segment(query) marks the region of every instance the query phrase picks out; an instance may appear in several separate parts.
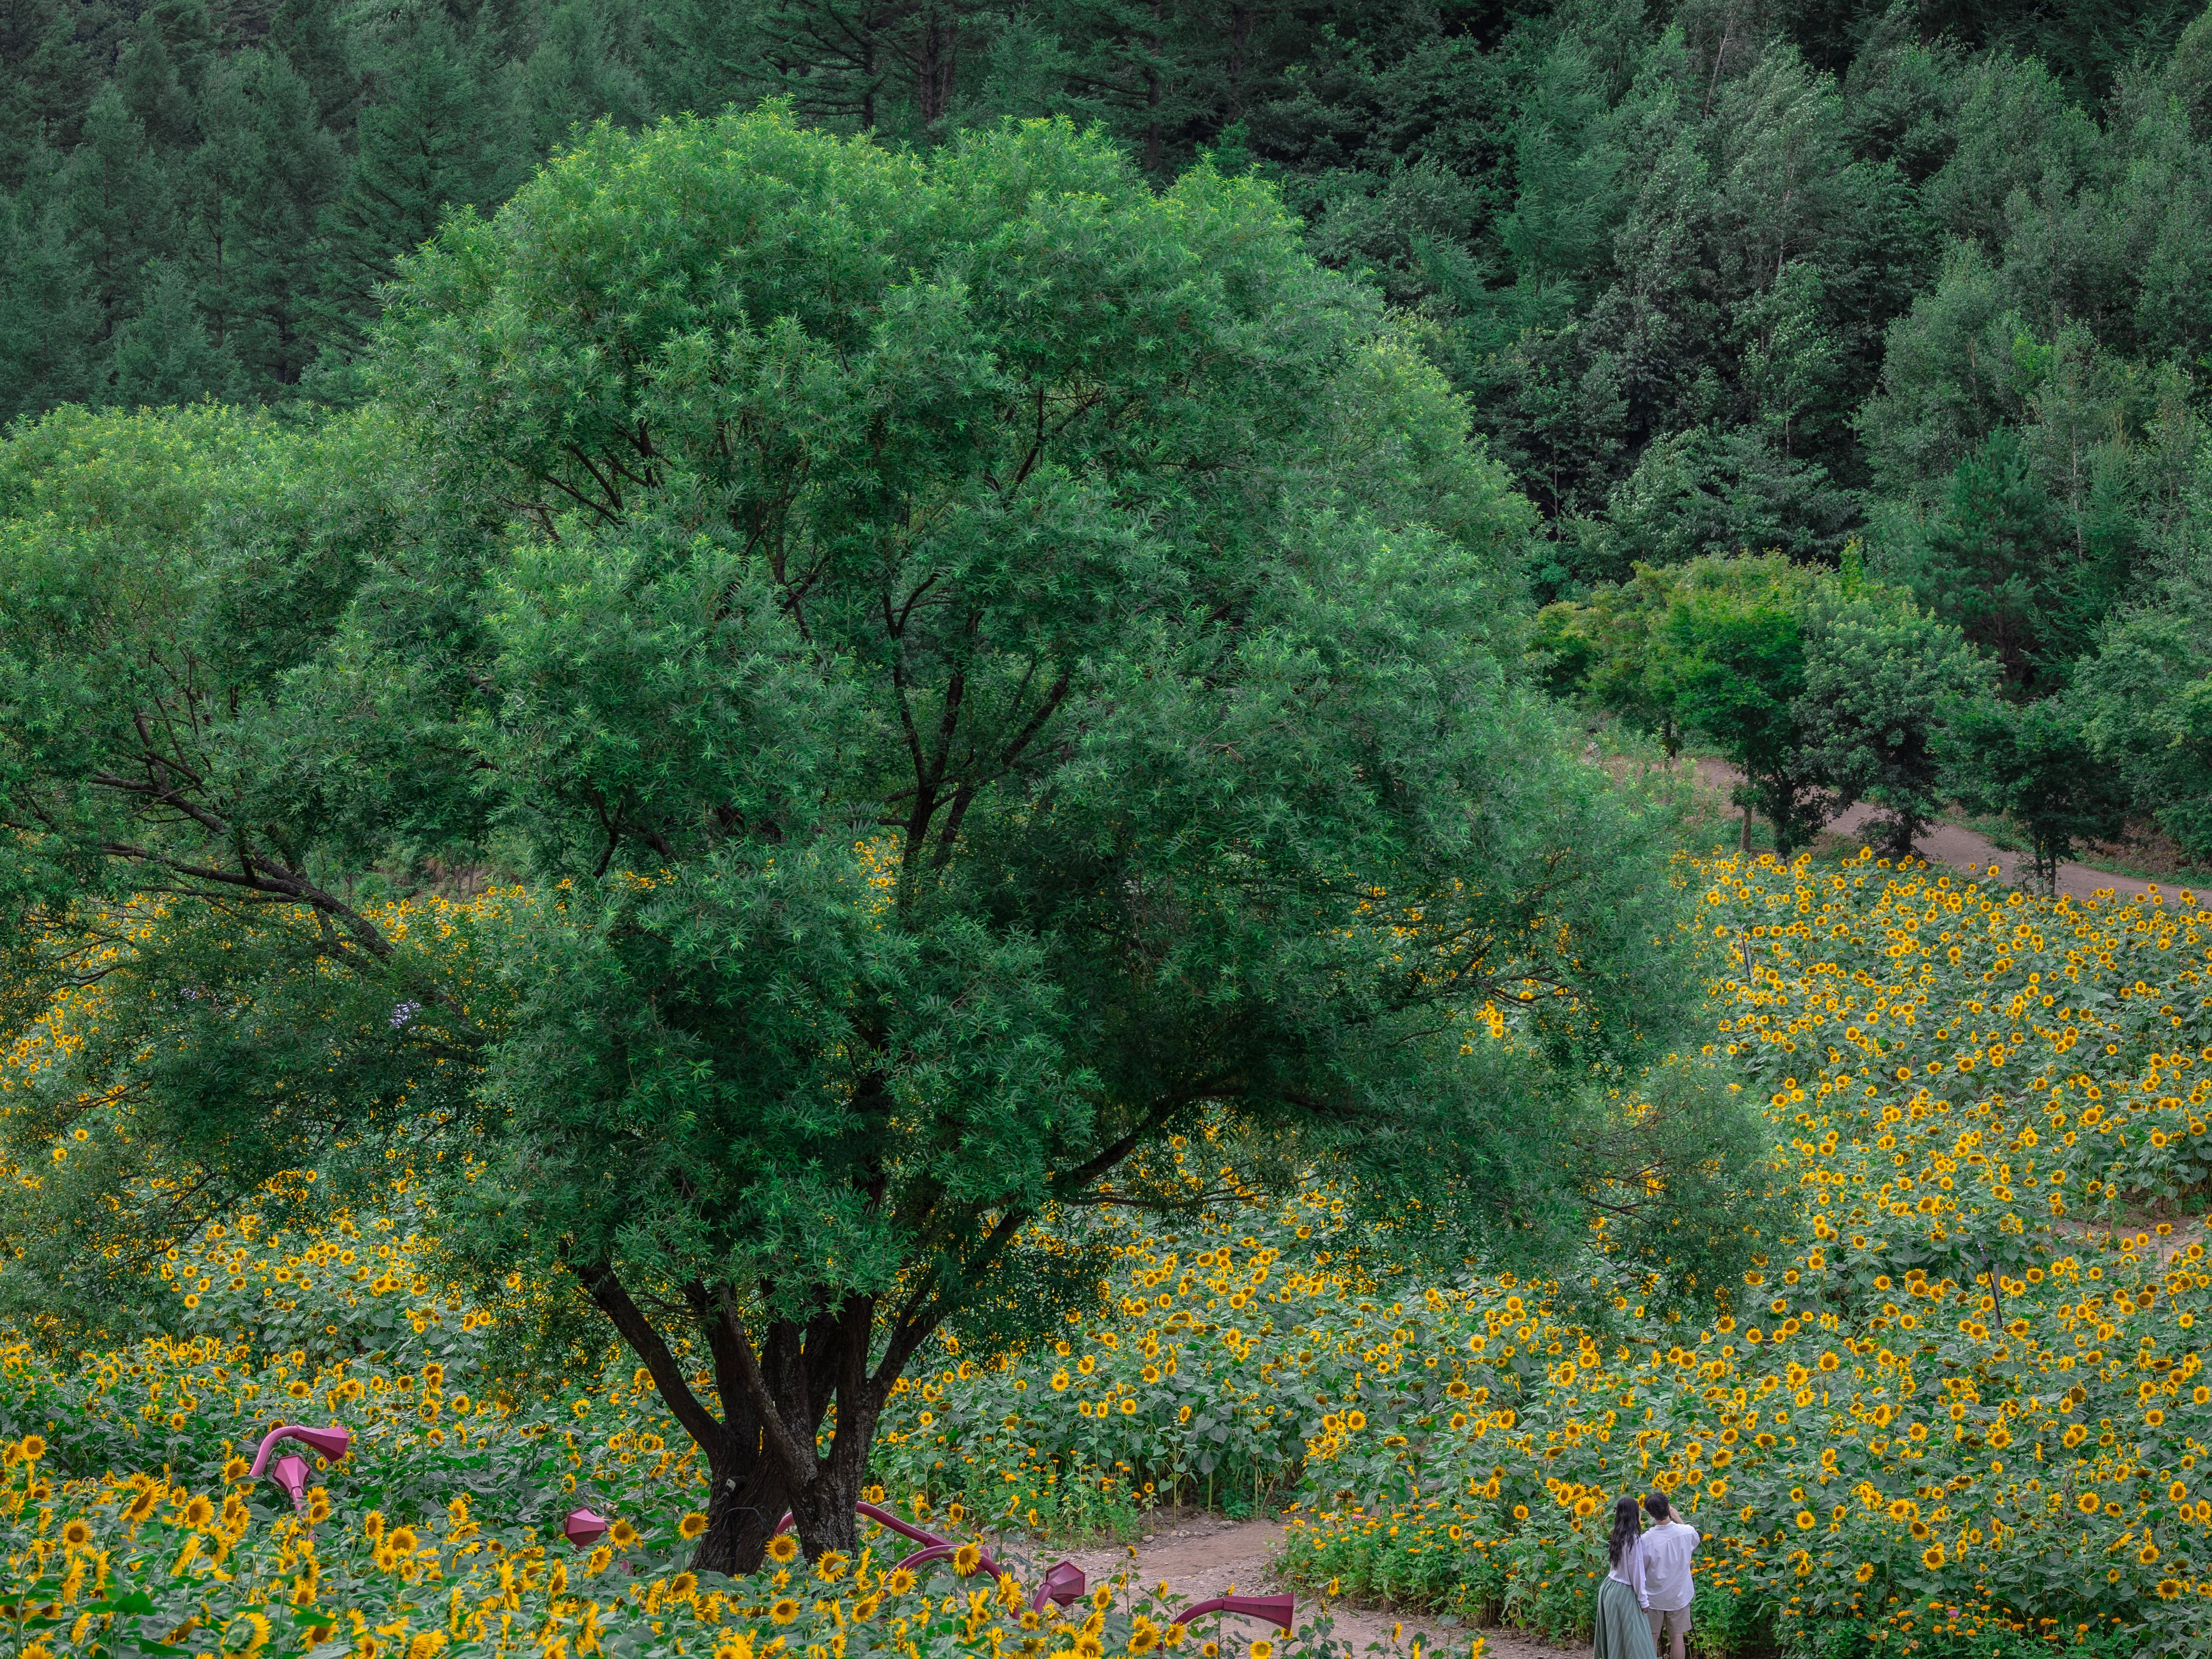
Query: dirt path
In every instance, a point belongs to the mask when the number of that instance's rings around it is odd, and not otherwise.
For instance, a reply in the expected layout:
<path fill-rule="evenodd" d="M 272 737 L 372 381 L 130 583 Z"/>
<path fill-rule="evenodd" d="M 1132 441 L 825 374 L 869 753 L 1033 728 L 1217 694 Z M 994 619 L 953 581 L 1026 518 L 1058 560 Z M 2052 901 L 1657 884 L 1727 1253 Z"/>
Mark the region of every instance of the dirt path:
<path fill-rule="evenodd" d="M 2008 880 L 2030 863 L 2027 854 L 1999 848 L 1983 836 L 1957 824 L 1942 823 L 1933 826 L 1915 842 L 1915 851 L 1929 862 L 1970 872 L 1978 872 L 1995 863 Z M 2075 862 L 2058 866 L 2057 892 L 2080 900 L 2146 896 L 2155 888 L 2171 900 L 2179 900 L 2192 890 L 2106 872 Z M 1708 758 L 1696 762 L 1698 784 L 1724 800 L 1741 775 L 1725 763 Z M 1863 804 L 1851 807 L 1829 823 L 1826 832 L 1854 842 L 1880 814 L 1876 808 Z"/>
<path fill-rule="evenodd" d="M 1152 1516 L 1153 1529 L 1134 1544 L 1118 1549 L 1082 1550 L 1069 1556 L 1094 1584 L 1126 1574 L 1146 1587 L 1164 1586 L 1179 1606 L 1227 1594 L 1277 1594 L 1285 1588 L 1273 1577 L 1269 1563 L 1282 1544 L 1285 1526 L 1275 1520 L 1233 1522 L 1206 1514 L 1163 1510 Z M 1329 1620 L 1328 1638 L 1358 1656 L 1374 1651 L 1409 1655 L 1413 1640 L 1420 1638 L 1424 1652 L 1445 1659 L 1466 1654 L 1474 1632 L 1462 1627 L 1441 1627 L 1431 1618 L 1329 1602 L 1304 1589 L 1297 1591 L 1297 1632 L 1316 1634 L 1320 1620 Z M 1485 1659 L 1582 1659 L 1582 1653 L 1551 1647 L 1517 1632 L 1486 1631 Z M 1255 1621 L 1224 1618 L 1221 1634 L 1240 1650 L 1243 1639 L 1272 1632 Z"/>

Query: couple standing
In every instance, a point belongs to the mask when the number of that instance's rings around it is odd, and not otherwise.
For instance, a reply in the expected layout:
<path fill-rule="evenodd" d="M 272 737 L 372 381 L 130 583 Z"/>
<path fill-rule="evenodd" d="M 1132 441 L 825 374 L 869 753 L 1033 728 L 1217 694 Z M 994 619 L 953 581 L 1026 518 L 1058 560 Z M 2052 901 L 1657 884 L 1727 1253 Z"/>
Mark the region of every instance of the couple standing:
<path fill-rule="evenodd" d="M 1631 1496 L 1618 1499 L 1609 1547 L 1611 1569 L 1601 1586 L 1595 1617 L 1593 1659 L 1656 1659 L 1662 1638 L 1671 1638 L 1671 1659 L 1685 1659 L 1685 1643 L 1691 1622 L 1692 1557 L 1701 1540 L 1698 1530 L 1677 1518 L 1666 1496 L 1655 1492 L 1644 1501 L 1654 1523 L 1648 1533 L 1641 1526 L 1637 1500 Z"/>

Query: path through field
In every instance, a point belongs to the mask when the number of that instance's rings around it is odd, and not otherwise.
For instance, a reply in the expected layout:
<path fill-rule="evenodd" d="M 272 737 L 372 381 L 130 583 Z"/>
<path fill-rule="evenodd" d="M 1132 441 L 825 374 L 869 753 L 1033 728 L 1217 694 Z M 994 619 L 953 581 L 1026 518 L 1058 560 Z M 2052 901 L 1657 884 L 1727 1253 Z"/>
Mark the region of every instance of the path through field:
<path fill-rule="evenodd" d="M 1164 1583 L 1179 1606 L 1230 1593 L 1273 1594 L 1284 1588 L 1272 1577 L 1268 1566 L 1285 1534 L 1281 1522 L 1267 1520 L 1234 1522 L 1207 1515 L 1161 1511 L 1153 1517 L 1154 1529 L 1131 1547 L 1076 1552 L 1071 1558 L 1096 1583 L 1125 1572 L 1146 1587 Z M 1301 1589 L 1297 1594 L 1297 1627 L 1304 1631 L 1322 1616 L 1333 1620 L 1332 1638 L 1359 1655 L 1377 1648 L 1407 1654 L 1415 1636 L 1422 1637 L 1424 1651 L 1448 1659 L 1466 1654 L 1473 1632 L 1463 1628 L 1441 1628 L 1431 1619 L 1412 1614 L 1401 1615 L 1337 1602 L 1325 1607 L 1320 1598 Z M 1486 1631 L 1486 1659 L 1571 1659 L 1570 1652 L 1511 1632 Z M 1261 1635 L 1267 1628 L 1244 1620 L 1224 1620 L 1224 1632 Z"/>
<path fill-rule="evenodd" d="M 1936 824 L 1916 842 L 1915 850 L 1929 862 L 1963 871 L 1984 869 L 1994 861 L 2008 879 L 2021 879 L 2031 862 L 2026 854 L 1999 848 L 1983 836 L 1957 824 Z M 2179 899 L 2191 889 L 2108 872 L 2075 862 L 2059 866 L 2057 890 L 2062 895 L 2085 901 L 2102 892 L 2121 897 L 2148 894 L 2154 884 L 2171 899 Z M 1705 790 L 1718 795 L 1723 803 L 1741 775 L 1724 762 L 1702 758 L 1697 762 L 1698 783 Z M 1880 814 L 1875 808 L 1862 803 L 1848 810 L 1827 825 L 1828 833 L 1855 841 Z"/>

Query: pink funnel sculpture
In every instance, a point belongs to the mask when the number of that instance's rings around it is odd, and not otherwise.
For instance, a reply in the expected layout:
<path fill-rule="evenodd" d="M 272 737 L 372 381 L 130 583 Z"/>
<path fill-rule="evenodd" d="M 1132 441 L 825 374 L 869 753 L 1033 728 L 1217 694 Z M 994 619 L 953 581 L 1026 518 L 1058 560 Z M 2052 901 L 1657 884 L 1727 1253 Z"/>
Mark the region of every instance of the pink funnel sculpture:
<path fill-rule="evenodd" d="M 574 1547 L 580 1549 L 596 1543 L 605 1535 L 612 1524 L 611 1518 L 601 1516 L 587 1509 L 579 1508 L 569 1512 L 565 1518 L 562 1529 L 564 1534 Z"/>
<path fill-rule="evenodd" d="M 1270 1623 L 1288 1632 L 1294 1623 L 1294 1598 L 1288 1595 L 1267 1596 L 1231 1595 L 1210 1599 L 1192 1606 L 1176 1616 L 1175 1623 L 1187 1626 L 1197 1618 L 1210 1613 L 1224 1613 L 1256 1618 Z"/>
<path fill-rule="evenodd" d="M 312 1473 L 306 1461 L 296 1455 L 289 1453 L 275 1460 L 268 1473 L 290 1499 L 296 1511 L 303 1510 Z"/>
<path fill-rule="evenodd" d="M 1047 1570 L 1030 1601 L 1031 1611 L 1039 1611 L 1048 1600 L 1064 1607 L 1083 1596 L 1087 1588 L 1086 1575 L 1070 1561 L 1063 1560 Z"/>
<path fill-rule="evenodd" d="M 303 1509 L 313 1472 L 306 1460 L 293 1453 L 270 1462 L 276 1446 L 288 1440 L 298 1442 L 332 1462 L 343 1459 L 349 1450 L 351 1436 L 343 1426 L 334 1425 L 325 1429 L 283 1425 L 271 1431 L 260 1443 L 250 1471 L 251 1478 L 272 1477 L 290 1498 L 296 1511 Z"/>

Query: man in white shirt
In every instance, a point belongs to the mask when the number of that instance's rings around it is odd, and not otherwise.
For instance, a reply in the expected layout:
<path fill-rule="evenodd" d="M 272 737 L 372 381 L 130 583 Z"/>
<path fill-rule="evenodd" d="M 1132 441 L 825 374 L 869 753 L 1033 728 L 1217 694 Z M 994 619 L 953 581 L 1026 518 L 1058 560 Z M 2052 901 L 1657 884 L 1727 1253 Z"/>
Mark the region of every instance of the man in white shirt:
<path fill-rule="evenodd" d="M 1665 1494 L 1654 1491 L 1644 1503 L 1654 1523 L 1640 1540 L 1650 1622 L 1655 1647 L 1669 1659 L 1686 1659 L 1686 1640 L 1691 1622 L 1690 1609 L 1693 1594 L 1692 1558 L 1702 1538 L 1697 1530 L 1676 1516 Z M 1662 1644 L 1671 1635 L 1671 1654 Z"/>

